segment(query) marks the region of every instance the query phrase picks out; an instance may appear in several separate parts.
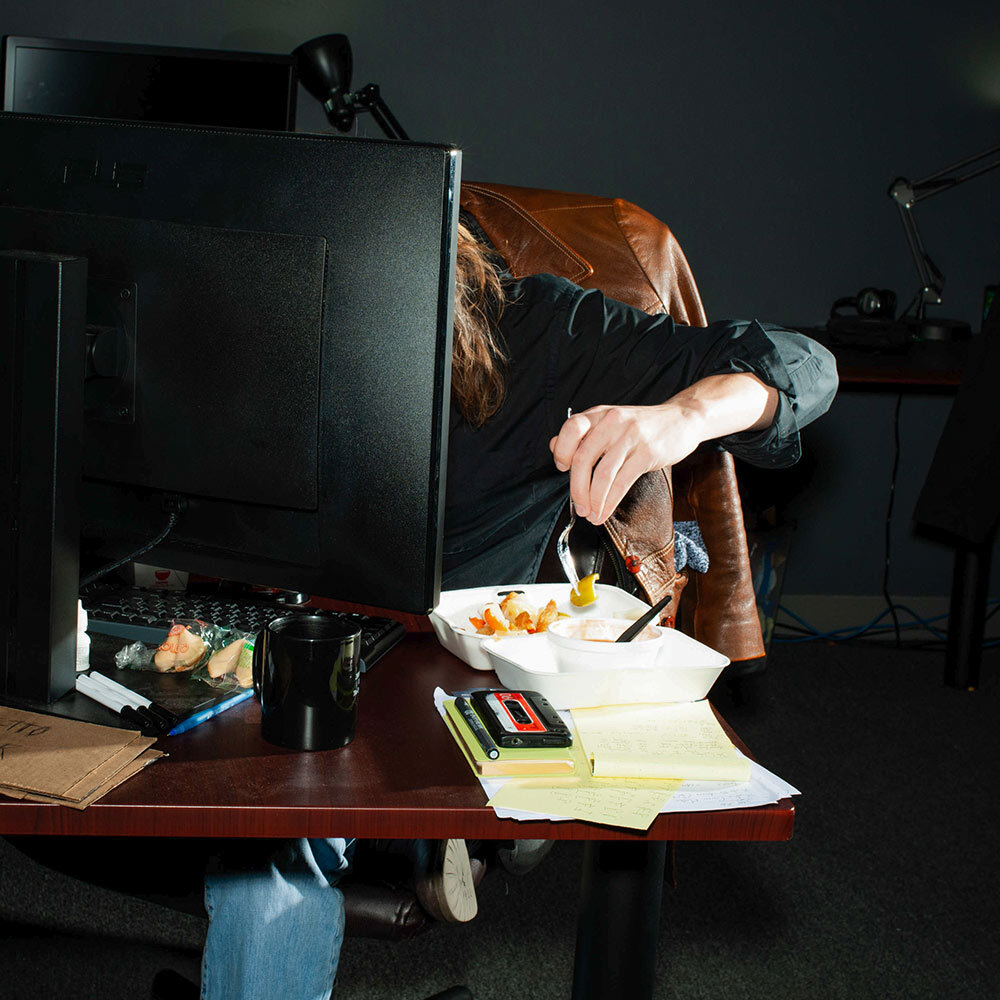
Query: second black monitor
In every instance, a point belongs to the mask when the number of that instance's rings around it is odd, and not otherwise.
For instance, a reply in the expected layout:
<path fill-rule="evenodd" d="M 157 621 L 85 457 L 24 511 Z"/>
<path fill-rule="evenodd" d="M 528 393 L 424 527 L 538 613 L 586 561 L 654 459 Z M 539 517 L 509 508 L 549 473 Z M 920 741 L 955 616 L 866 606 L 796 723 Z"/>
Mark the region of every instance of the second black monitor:
<path fill-rule="evenodd" d="M 244 53 L 214 50 L 10 36 L 3 40 L 3 110 L 23 113 L 95 117 L 169 123 L 279 130 L 294 129 L 297 79 L 291 54 Z"/>

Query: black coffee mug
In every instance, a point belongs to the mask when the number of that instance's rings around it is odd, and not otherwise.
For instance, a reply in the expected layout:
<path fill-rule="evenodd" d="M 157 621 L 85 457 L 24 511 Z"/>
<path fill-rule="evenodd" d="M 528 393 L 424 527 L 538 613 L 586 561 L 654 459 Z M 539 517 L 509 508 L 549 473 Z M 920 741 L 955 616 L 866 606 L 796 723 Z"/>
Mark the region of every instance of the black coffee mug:
<path fill-rule="evenodd" d="M 352 740 L 355 731 L 361 666 L 360 654 L 361 634 L 359 629 L 322 614 L 294 614 L 271 621 L 256 637 L 253 658 L 254 689 L 262 708 L 262 736 L 270 744 L 301 750 L 325 750 L 344 746 Z"/>

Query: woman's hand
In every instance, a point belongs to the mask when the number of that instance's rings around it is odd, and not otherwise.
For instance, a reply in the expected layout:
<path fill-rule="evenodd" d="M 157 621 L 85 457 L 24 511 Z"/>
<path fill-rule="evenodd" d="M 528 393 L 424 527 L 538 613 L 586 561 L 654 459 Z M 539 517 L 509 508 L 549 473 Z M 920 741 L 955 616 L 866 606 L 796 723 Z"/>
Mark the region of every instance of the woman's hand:
<path fill-rule="evenodd" d="M 700 380 L 662 404 L 647 406 L 596 406 L 569 416 L 550 446 L 557 469 L 570 472 L 570 491 L 577 515 L 599 525 L 612 514 L 633 484 L 646 472 L 677 464 L 705 441 L 740 431 L 762 429 L 772 424 L 778 403 L 778 392 L 748 372 L 713 376 Z"/>

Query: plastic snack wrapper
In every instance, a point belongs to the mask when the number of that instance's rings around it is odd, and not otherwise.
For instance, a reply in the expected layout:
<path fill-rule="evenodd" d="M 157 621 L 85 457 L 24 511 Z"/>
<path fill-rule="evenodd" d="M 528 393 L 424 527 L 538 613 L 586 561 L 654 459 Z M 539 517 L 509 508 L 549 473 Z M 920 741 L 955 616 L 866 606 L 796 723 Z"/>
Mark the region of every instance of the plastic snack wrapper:
<path fill-rule="evenodd" d="M 151 650 L 139 641 L 124 647 L 116 654 L 117 667 L 163 672 L 185 673 L 216 688 L 249 688 L 252 684 L 252 655 L 255 636 L 249 633 L 197 620 L 176 619 L 158 648 Z"/>
<path fill-rule="evenodd" d="M 231 629 L 218 628 L 212 649 L 206 660 L 195 672 L 196 677 L 214 687 L 227 688 L 249 688 L 253 685 L 252 674 L 253 651 L 256 638 L 254 634 Z"/>

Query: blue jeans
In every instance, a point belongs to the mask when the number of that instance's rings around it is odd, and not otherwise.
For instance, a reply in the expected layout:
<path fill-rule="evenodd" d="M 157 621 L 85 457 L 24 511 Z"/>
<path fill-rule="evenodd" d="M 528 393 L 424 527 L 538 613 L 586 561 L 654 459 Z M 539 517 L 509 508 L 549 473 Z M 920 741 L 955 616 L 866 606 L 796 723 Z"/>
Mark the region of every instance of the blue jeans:
<path fill-rule="evenodd" d="M 348 867 L 353 841 L 331 838 L 287 841 L 259 870 L 207 874 L 205 881 L 205 905 L 210 919 L 203 956 L 201 979 L 201 1000 L 273 1000 L 293 993 L 297 1000 L 330 1000 L 344 934 L 344 902 L 336 883 Z"/>

